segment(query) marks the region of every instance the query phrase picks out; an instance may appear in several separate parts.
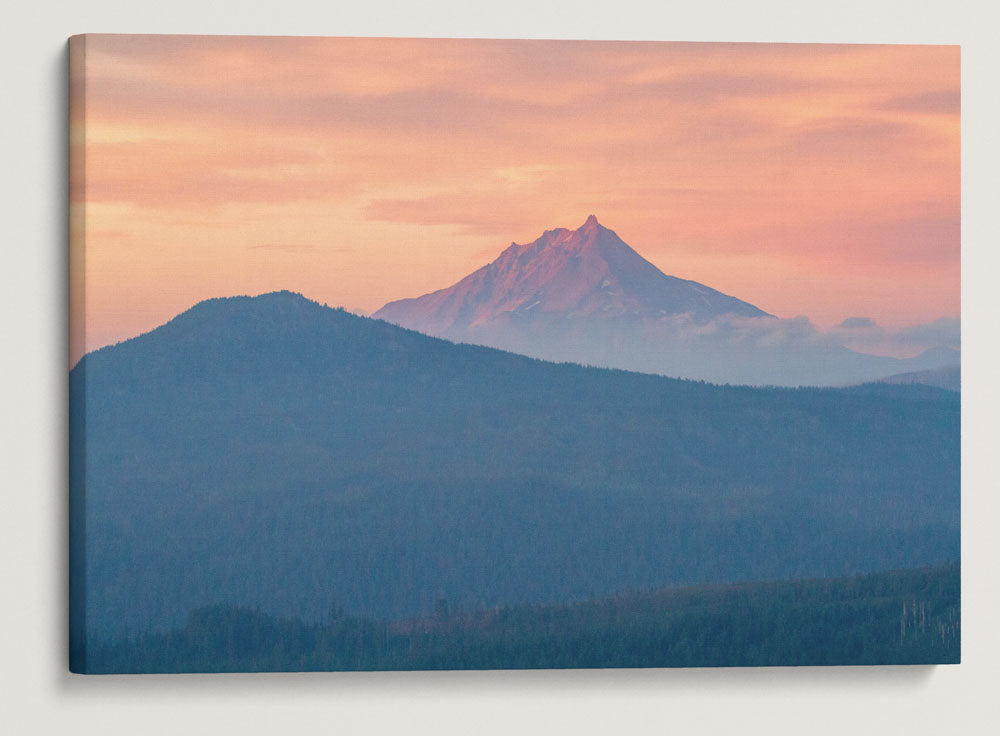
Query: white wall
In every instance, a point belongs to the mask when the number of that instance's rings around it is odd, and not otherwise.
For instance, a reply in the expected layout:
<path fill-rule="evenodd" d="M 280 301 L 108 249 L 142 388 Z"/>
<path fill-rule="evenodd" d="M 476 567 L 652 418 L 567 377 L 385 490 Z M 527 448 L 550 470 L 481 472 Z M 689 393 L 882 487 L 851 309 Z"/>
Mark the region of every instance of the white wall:
<path fill-rule="evenodd" d="M 397 2 L 368 0 L 343 6 L 321 0 L 165 0 L 148 6 L 124 0 L 36 0 L 6 7 L 3 38 L 3 235 L 0 385 L 4 386 L 0 443 L 5 481 L 0 511 L 0 722 L 7 733 L 115 733 L 296 732 L 307 728 L 419 733 L 549 731 L 571 727 L 584 733 L 657 730 L 674 725 L 682 733 L 984 733 L 1000 724 L 997 685 L 1000 603 L 995 526 L 1000 522 L 993 458 L 998 351 L 993 324 L 997 311 L 997 247 L 998 155 L 997 14 L 987 2 L 887 2 L 883 0 L 648 2 L 613 0 L 552 4 L 536 0 Z M 82 678 L 65 672 L 66 474 L 65 38 L 79 32 L 130 32 L 459 36 L 695 40 L 961 43 L 963 47 L 963 280 L 964 374 L 963 665 L 952 667 L 653 671 L 364 674 Z"/>

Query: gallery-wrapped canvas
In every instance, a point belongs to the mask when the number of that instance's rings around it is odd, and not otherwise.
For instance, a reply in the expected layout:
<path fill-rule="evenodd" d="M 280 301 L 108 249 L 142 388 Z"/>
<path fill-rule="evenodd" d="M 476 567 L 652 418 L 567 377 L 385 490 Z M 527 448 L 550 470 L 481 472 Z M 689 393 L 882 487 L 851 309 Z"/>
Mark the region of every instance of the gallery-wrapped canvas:
<path fill-rule="evenodd" d="M 70 40 L 70 669 L 82 673 L 820 665 L 959 662 L 960 655 L 960 55 L 958 47 L 644 42 L 86 35 Z"/>

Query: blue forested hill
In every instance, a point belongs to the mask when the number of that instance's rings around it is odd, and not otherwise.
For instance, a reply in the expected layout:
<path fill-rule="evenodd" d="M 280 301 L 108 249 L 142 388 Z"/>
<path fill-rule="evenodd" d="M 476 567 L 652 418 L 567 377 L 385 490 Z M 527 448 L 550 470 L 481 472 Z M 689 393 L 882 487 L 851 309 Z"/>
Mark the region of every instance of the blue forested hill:
<path fill-rule="evenodd" d="M 439 598 L 464 607 L 575 600 L 626 589 L 703 582 L 836 575 L 944 562 L 959 557 L 959 400 L 956 394 L 924 387 L 888 386 L 871 389 L 767 389 L 718 386 L 646 375 L 543 362 L 486 348 L 449 343 L 282 293 L 204 301 L 153 332 L 85 356 L 71 372 L 71 617 L 77 651 L 87 633 L 105 640 L 180 625 L 192 609 L 208 605 L 248 606 L 272 615 L 319 620 L 335 605 L 357 616 L 388 618 L 427 614 Z"/>

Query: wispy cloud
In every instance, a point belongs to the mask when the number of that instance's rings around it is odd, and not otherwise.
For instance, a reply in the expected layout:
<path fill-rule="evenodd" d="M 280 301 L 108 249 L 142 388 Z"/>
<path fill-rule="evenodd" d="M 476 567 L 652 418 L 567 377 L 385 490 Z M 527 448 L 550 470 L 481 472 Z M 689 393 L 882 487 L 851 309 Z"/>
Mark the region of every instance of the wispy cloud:
<path fill-rule="evenodd" d="M 960 114 L 961 104 L 961 94 L 958 88 L 948 88 L 923 92 L 916 94 L 893 97 L 877 105 L 881 109 L 896 112 L 956 116 Z"/>
<path fill-rule="evenodd" d="M 255 244 L 246 246 L 248 250 L 257 251 L 264 251 L 282 253 L 315 253 L 320 247 L 316 245 L 289 244 L 275 243 L 263 243 L 261 244 Z M 340 252 L 348 252 L 352 249 L 334 249 Z"/>
<path fill-rule="evenodd" d="M 136 300 L 170 288 L 172 306 L 188 284 L 240 293 L 306 283 L 320 300 L 377 309 L 385 300 L 445 286 L 511 241 L 528 242 L 546 228 L 577 223 L 592 212 L 668 273 L 702 281 L 783 315 L 806 313 L 821 324 L 835 324 L 853 312 L 897 324 L 957 313 L 959 241 L 959 52 L 957 47 L 212 37 L 182 36 L 93 36 L 88 38 L 86 100 L 77 67 L 70 129 L 75 153 L 85 150 L 86 169 L 72 172 L 74 202 L 90 204 L 88 227 L 129 237 L 104 237 L 89 283 L 93 319 L 111 322 L 143 306 L 123 303 L 122 284 L 134 279 Z M 170 285 L 154 278 L 136 252 L 169 253 Z M 282 247 L 285 243 L 322 246 L 314 250 Z M 245 262 L 248 252 L 274 256 Z"/>

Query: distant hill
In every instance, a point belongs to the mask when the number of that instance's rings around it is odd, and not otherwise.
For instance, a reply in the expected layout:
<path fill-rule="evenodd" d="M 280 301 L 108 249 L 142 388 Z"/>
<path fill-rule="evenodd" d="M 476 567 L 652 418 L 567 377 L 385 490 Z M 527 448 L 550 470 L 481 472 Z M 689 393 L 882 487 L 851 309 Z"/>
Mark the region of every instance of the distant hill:
<path fill-rule="evenodd" d="M 796 320 L 779 320 L 758 307 L 697 282 L 666 275 L 591 215 L 578 230 L 551 229 L 528 245 L 511 244 L 493 261 L 451 286 L 419 297 L 389 302 L 372 316 L 430 335 L 463 342 L 490 346 L 548 360 L 571 362 L 724 383 L 762 385 L 843 385 L 873 380 L 889 374 L 950 364 L 953 360 L 934 351 L 906 360 L 858 353 L 823 338 Z"/>
<path fill-rule="evenodd" d="M 884 378 L 882 382 L 893 384 L 923 384 L 957 392 L 961 391 L 961 368 L 957 365 L 938 369 L 901 373 Z"/>
<path fill-rule="evenodd" d="M 178 625 L 197 607 L 224 603 L 317 622 L 336 604 L 352 615 L 385 618 L 425 615 L 441 597 L 467 609 L 504 604 L 571 601 L 625 589 L 704 582 L 834 575 L 943 562 L 959 556 L 959 400 L 955 393 L 905 386 L 835 390 L 724 387 L 647 375 L 548 363 L 483 347 L 454 344 L 283 293 L 205 301 L 146 335 L 86 355 L 70 373 L 71 614 L 75 652 L 94 636 L 105 640 Z"/>
<path fill-rule="evenodd" d="M 453 614 L 443 600 L 437 617 L 392 623 L 335 614 L 318 623 L 276 618 L 243 607 L 215 606 L 195 610 L 180 629 L 95 648 L 87 668 L 91 672 L 172 672 L 536 668 L 840 665 L 956 663 L 960 661 L 960 571 L 957 563 L 938 568 L 886 572 L 859 577 L 705 586 L 626 593 L 613 597 L 558 605 L 507 607 Z"/>

